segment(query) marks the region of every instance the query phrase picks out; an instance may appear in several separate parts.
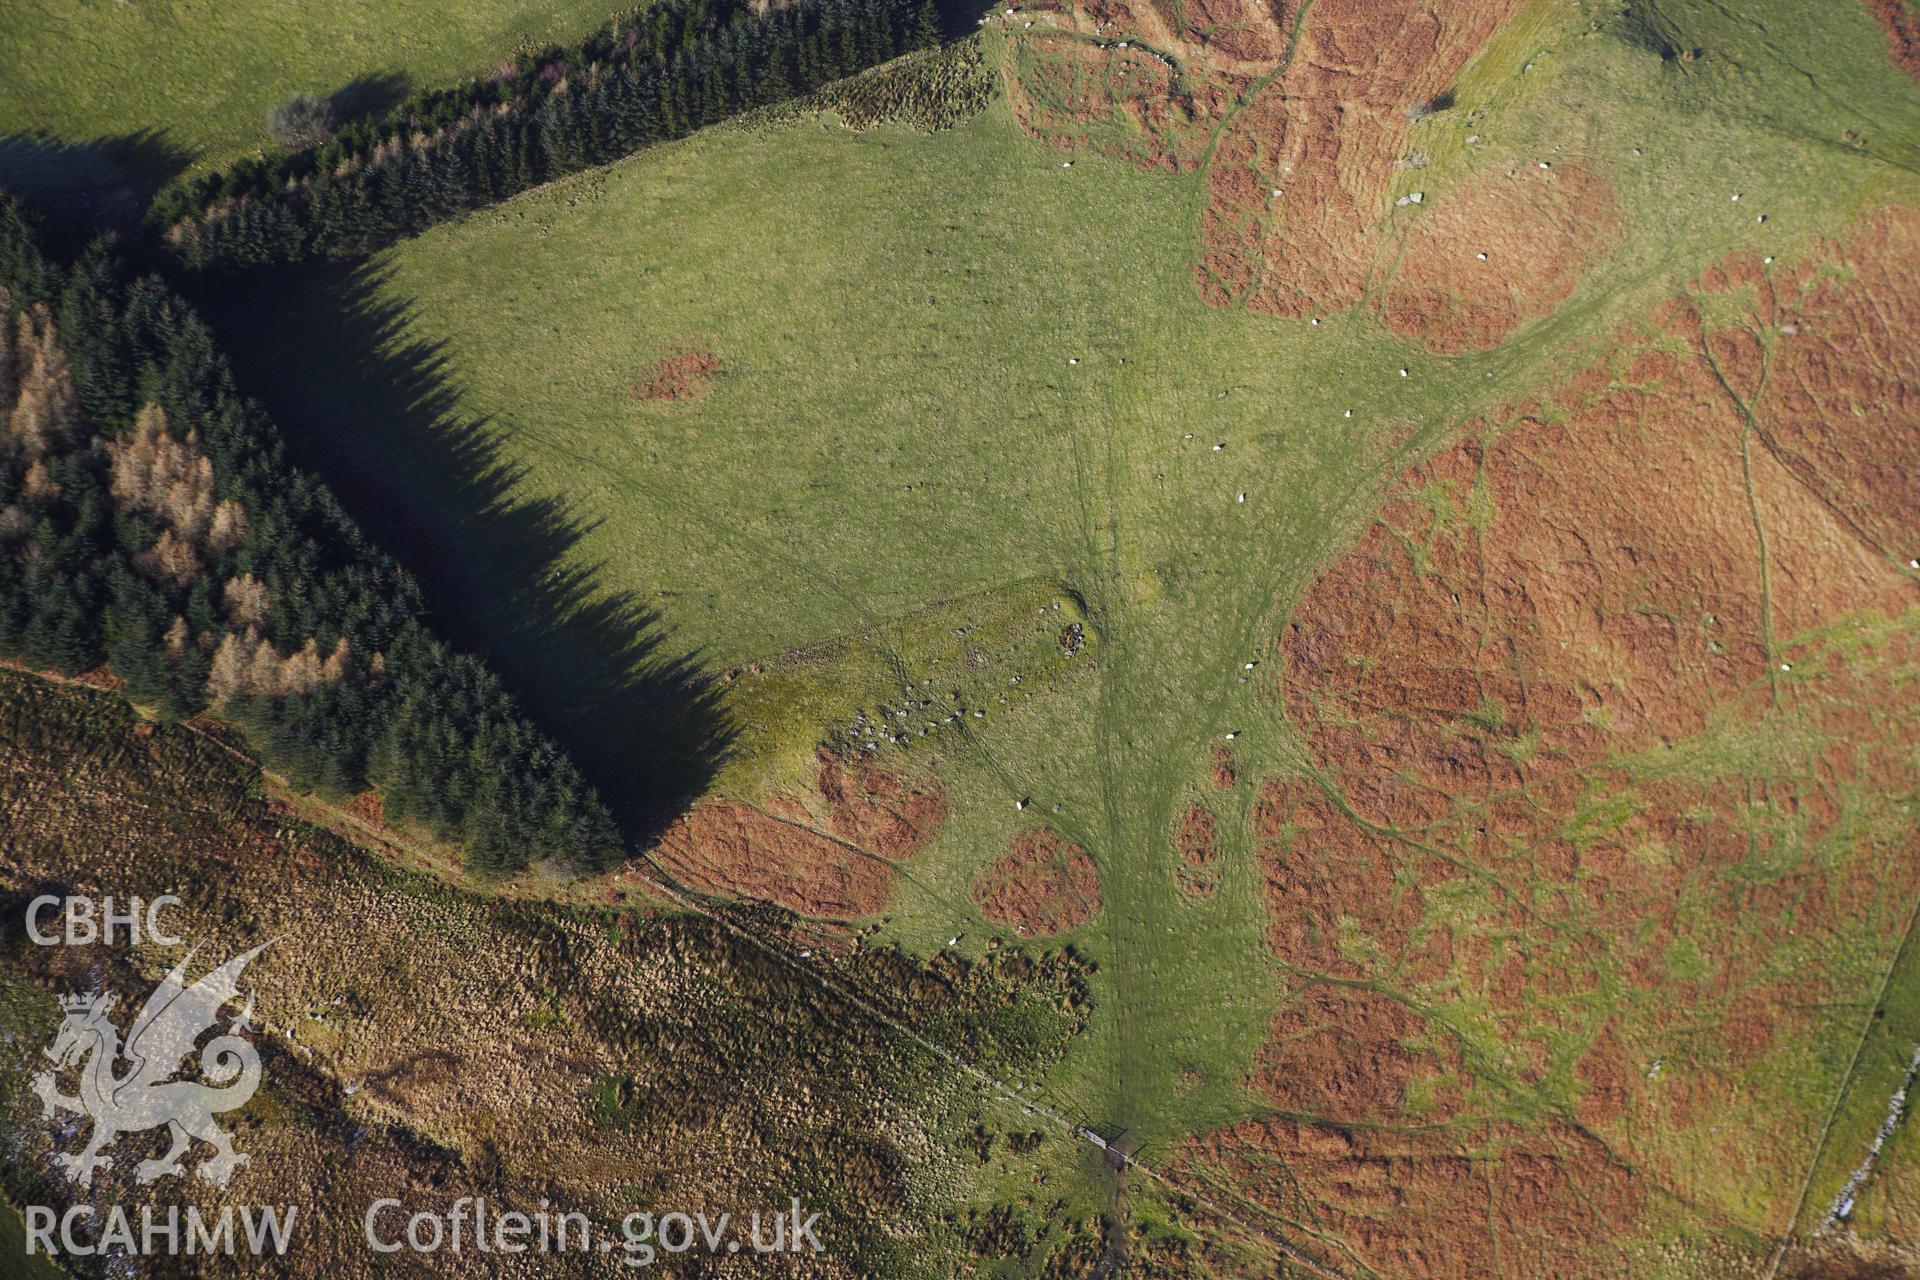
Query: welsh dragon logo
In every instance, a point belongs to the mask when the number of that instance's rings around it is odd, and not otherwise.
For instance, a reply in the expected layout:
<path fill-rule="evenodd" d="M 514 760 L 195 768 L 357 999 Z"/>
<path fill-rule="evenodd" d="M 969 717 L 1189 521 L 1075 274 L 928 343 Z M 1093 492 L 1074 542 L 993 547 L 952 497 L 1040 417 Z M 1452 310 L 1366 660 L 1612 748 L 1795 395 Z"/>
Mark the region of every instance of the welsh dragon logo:
<path fill-rule="evenodd" d="M 184 975 L 191 953 L 151 992 L 122 1045 L 119 1030 L 108 1016 L 115 1002 L 112 995 L 86 994 L 60 998 L 65 1019 L 47 1055 L 56 1069 L 38 1073 L 32 1084 L 48 1119 L 58 1110 L 86 1115 L 94 1121 L 90 1140 L 80 1153 L 57 1152 L 52 1159 L 70 1181 L 89 1187 L 96 1170 L 112 1163 L 102 1152 L 120 1136 L 167 1125 L 173 1144 L 161 1158 L 141 1161 L 134 1172 L 141 1184 L 184 1171 L 180 1161 L 195 1139 L 214 1147 L 214 1153 L 197 1164 L 196 1175 L 223 1188 L 249 1157 L 235 1152 L 229 1135 L 214 1123 L 214 1115 L 244 1106 L 261 1081 L 261 1063 L 255 1047 L 242 1036 L 248 1029 L 252 1003 L 200 1052 L 200 1070 L 206 1082 L 175 1080 L 200 1037 L 217 1022 L 221 1008 L 236 996 L 241 973 L 266 944 L 230 960 L 188 987 Z M 79 1087 L 75 1096 L 59 1092 L 56 1074 L 81 1063 Z"/>

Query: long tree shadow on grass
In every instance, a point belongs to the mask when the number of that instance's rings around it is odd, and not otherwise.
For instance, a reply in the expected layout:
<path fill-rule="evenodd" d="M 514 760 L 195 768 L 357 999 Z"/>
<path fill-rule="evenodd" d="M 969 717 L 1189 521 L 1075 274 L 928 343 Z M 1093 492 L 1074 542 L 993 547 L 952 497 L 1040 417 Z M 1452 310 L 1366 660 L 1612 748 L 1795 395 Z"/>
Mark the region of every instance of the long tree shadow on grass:
<path fill-rule="evenodd" d="M 286 434 L 294 460 L 325 478 L 361 525 L 419 578 L 440 635 L 487 658 L 531 716 L 569 751 L 636 841 L 654 835 L 708 787 L 733 738 L 720 697 L 696 654 L 667 652 L 659 615 L 631 594 L 604 590 L 595 565 L 579 563 L 572 551 L 597 525 L 577 515 L 565 496 L 522 492 L 525 470 L 504 459 L 500 432 L 486 420 L 465 415 L 439 348 L 406 338 L 407 305 L 385 296 L 376 269 L 356 267 L 329 271 L 288 291 L 235 289 L 203 299 L 246 391 L 262 400 Z"/>
<path fill-rule="evenodd" d="M 100 230 L 134 228 L 153 193 L 183 171 L 193 158 L 193 152 L 171 141 L 164 132 L 149 129 L 123 135 L 82 140 L 65 139 L 43 132 L 0 135 L 0 187 L 24 198 L 46 215 L 47 227 L 60 235 L 56 248 L 72 249 Z"/>
<path fill-rule="evenodd" d="M 402 71 L 385 71 L 359 75 L 328 96 L 336 122 L 348 122 L 362 117 L 381 116 L 407 99 L 413 88 L 410 75 Z"/>

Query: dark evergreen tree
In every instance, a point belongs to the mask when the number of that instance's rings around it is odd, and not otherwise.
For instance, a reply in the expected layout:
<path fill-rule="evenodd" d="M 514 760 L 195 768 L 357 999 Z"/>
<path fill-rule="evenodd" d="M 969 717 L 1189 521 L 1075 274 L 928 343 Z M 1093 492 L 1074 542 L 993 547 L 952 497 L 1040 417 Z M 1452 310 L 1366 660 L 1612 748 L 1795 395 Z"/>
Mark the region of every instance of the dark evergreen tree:
<path fill-rule="evenodd" d="M 938 7 L 933 0 L 921 0 L 914 13 L 913 28 L 909 43 L 911 48 L 921 50 L 932 49 L 940 44 L 942 37 L 942 25 Z"/>

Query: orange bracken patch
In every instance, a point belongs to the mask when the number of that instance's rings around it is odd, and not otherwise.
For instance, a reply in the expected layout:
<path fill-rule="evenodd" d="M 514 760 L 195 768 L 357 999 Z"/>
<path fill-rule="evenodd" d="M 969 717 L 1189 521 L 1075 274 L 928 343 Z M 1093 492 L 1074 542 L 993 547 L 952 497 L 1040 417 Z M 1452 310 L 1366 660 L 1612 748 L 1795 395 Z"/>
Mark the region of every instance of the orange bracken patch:
<path fill-rule="evenodd" d="M 1453 1140 L 1443 1132 L 1398 1132 L 1391 1129 L 1347 1129 L 1278 1116 L 1245 1121 L 1192 1140 L 1177 1155 L 1172 1172 L 1195 1175 L 1207 1185 L 1228 1185 L 1281 1221 L 1312 1222 L 1313 1233 L 1295 1233 L 1289 1242 L 1334 1274 L 1368 1274 L 1422 1280 L 1486 1276 L 1490 1257 L 1500 1258 L 1500 1273 L 1514 1280 L 1600 1274 L 1590 1251 L 1617 1240 L 1645 1204 L 1647 1191 L 1596 1139 L 1571 1125 L 1551 1121 L 1535 1132 L 1499 1125 Z"/>
<path fill-rule="evenodd" d="M 657 848 L 675 874 L 704 891 L 770 902 L 801 914 L 822 919 L 849 920 L 876 914 L 886 906 L 897 875 L 895 864 L 920 852 L 937 834 L 947 815 L 946 795 L 932 779 L 905 780 L 864 754 L 849 762 L 822 751 L 818 760 L 817 791 L 801 795 L 775 794 L 758 807 L 727 798 L 704 799 L 669 828 Z"/>
<path fill-rule="evenodd" d="M 1176 879 L 1184 893 L 1193 898 L 1208 898 L 1218 889 L 1220 874 L 1216 866 L 1219 854 L 1216 818 L 1203 804 L 1193 803 L 1184 812 L 1174 833 L 1174 845 L 1182 860 L 1175 868 Z"/>
<path fill-rule="evenodd" d="M 1411 9 L 1398 0 L 1322 0 L 1307 11 L 1291 64 L 1226 124 L 1210 161 L 1198 285 L 1214 302 L 1242 301 L 1251 309 L 1279 316 L 1300 317 L 1343 309 L 1362 298 L 1379 247 L 1378 225 L 1391 206 L 1388 193 L 1412 127 L 1410 111 L 1436 98 L 1516 7 L 1518 0 L 1434 0 Z"/>
<path fill-rule="evenodd" d="M 1256 1082 L 1280 1110 L 1343 1124 L 1406 1122 L 1411 1112 L 1428 1121 L 1444 1119 L 1459 1107 L 1458 1053 L 1442 1055 L 1411 1043 L 1428 1030 L 1425 1020 L 1404 1004 L 1369 989 L 1345 986 L 1313 986 L 1281 1008 L 1262 1053 Z M 1416 1087 L 1433 1092 L 1424 1104 L 1411 1105 Z"/>
<path fill-rule="evenodd" d="M 1754 409 L 1763 442 L 1791 473 L 1874 549 L 1904 565 L 1920 556 L 1920 346 L 1910 338 L 1920 321 L 1920 300 L 1912 286 L 1912 264 L 1920 259 L 1920 210 L 1885 211 L 1868 219 L 1831 256 L 1845 255 L 1851 270 L 1845 279 L 1810 262 L 1775 282 L 1764 275 L 1753 282 L 1756 327 L 1772 330 L 1774 340 Z M 1761 355 L 1751 333 L 1740 331 L 1750 346 L 1757 382 Z"/>
<path fill-rule="evenodd" d="M 1216 791 L 1226 791 L 1234 788 L 1238 781 L 1238 773 L 1234 765 L 1232 752 L 1224 746 L 1215 746 L 1212 752 L 1211 782 Z"/>
<path fill-rule="evenodd" d="M 1576 164 L 1545 170 L 1524 167 L 1511 175 L 1481 175 L 1464 188 L 1431 200 L 1411 223 L 1396 265 L 1374 302 L 1387 328 L 1443 355 L 1495 346 L 1521 323 L 1547 315 L 1573 292 L 1588 260 L 1617 238 L 1620 221 L 1608 186 L 1586 167 Z"/>
<path fill-rule="evenodd" d="M 1898 66 L 1916 79 L 1920 81 L 1920 18 L 1906 0 L 1865 0 L 1886 33 L 1890 59 Z"/>
<path fill-rule="evenodd" d="M 718 358 L 708 351 L 688 348 L 678 351 L 643 371 L 633 390 L 645 401 L 677 401 L 694 397 L 707 389 L 720 368 Z"/>
<path fill-rule="evenodd" d="M 818 790 L 828 806 L 831 830 L 841 838 L 894 861 L 914 855 L 930 842 L 947 817 L 947 800 L 941 788 L 929 778 L 911 782 L 878 765 L 871 755 L 860 755 L 851 767 L 825 751 L 819 754 Z"/>
<path fill-rule="evenodd" d="M 1380 253 L 1391 188 L 1416 117 L 1437 99 L 1518 5 L 1520 0 L 1320 0 L 1308 8 L 1293 0 L 1087 0 L 1077 8 L 1051 6 L 1047 30 L 1017 32 L 1019 56 L 1007 90 L 1015 118 L 1033 135 L 1063 148 L 1093 146 L 1149 168 L 1180 172 L 1205 165 L 1207 190 L 1195 281 L 1206 300 L 1291 318 L 1344 309 L 1363 298 Z M 1526 264 L 1541 274 L 1529 279 L 1518 256 L 1510 266 L 1457 272 L 1442 258 L 1415 270 L 1392 313 L 1404 328 L 1421 296 L 1445 297 L 1449 313 L 1429 340 L 1452 349 L 1484 344 L 1564 297 L 1562 276 L 1578 276 L 1577 260 Z M 1554 253 L 1586 211 L 1520 209 L 1540 216 L 1522 252 Z M 1516 211 L 1504 193 L 1447 218 L 1460 221 Z"/>
<path fill-rule="evenodd" d="M 1262 789 L 1254 817 L 1269 908 L 1269 942 L 1279 960 L 1298 971 L 1359 980 L 1375 976 L 1376 961 L 1391 967 L 1406 962 L 1422 907 L 1421 891 L 1411 884 L 1396 887 L 1397 859 L 1385 840 L 1350 826 L 1312 785 L 1267 783 Z M 1362 955 L 1343 954 L 1339 942 L 1345 929 L 1359 929 L 1369 940 L 1369 951 Z"/>
<path fill-rule="evenodd" d="M 881 858 L 854 850 L 811 828 L 731 799 L 708 799 L 697 804 L 662 836 L 659 847 L 676 876 L 701 891 L 769 902 L 808 917 L 848 921 L 879 913 L 890 897 L 894 868 Z"/>
<path fill-rule="evenodd" d="M 1101 907 L 1099 881 L 1092 861 L 1081 846 L 1068 842 L 1048 828 L 1035 828 L 1018 835 L 1009 851 L 981 872 L 972 889 L 972 898 L 987 918 L 1010 925 L 1023 934 L 1053 935 L 1086 923 Z"/>

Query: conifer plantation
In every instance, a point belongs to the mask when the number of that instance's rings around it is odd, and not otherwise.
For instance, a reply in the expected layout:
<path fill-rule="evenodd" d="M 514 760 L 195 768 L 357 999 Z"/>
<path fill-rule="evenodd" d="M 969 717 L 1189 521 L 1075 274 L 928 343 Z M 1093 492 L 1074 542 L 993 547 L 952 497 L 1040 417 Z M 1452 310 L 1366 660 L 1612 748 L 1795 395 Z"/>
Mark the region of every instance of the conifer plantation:
<path fill-rule="evenodd" d="M 190 270 L 215 271 L 282 266 L 315 258 L 352 258 L 547 181 L 689 134 L 744 111 L 776 104 L 916 49 L 937 45 L 942 21 L 932 0 L 813 0 L 761 13 L 741 0 L 667 0 L 605 30 L 579 47 L 522 55 L 494 77 L 416 96 L 378 119 L 354 122 L 325 142 L 270 159 L 251 160 L 164 192 L 147 219 Z"/>
<path fill-rule="evenodd" d="M 170 720 L 210 711 L 240 726 L 268 763 L 302 786 L 338 796 L 378 782 L 388 813 L 459 841 L 472 867 L 493 873 L 545 861 L 575 872 L 603 868 L 619 859 L 622 843 L 606 808 L 556 746 L 523 715 L 480 660 L 451 650 L 424 625 L 422 600 L 410 575 L 365 540 L 318 479 L 289 465 L 277 430 L 256 404 L 240 395 L 205 323 L 159 278 L 135 278 L 101 245 L 65 268 L 42 255 L 26 217 L 10 202 L 0 212 L 0 514 L 0 656 L 72 674 L 107 663 L 129 698 Z"/>

